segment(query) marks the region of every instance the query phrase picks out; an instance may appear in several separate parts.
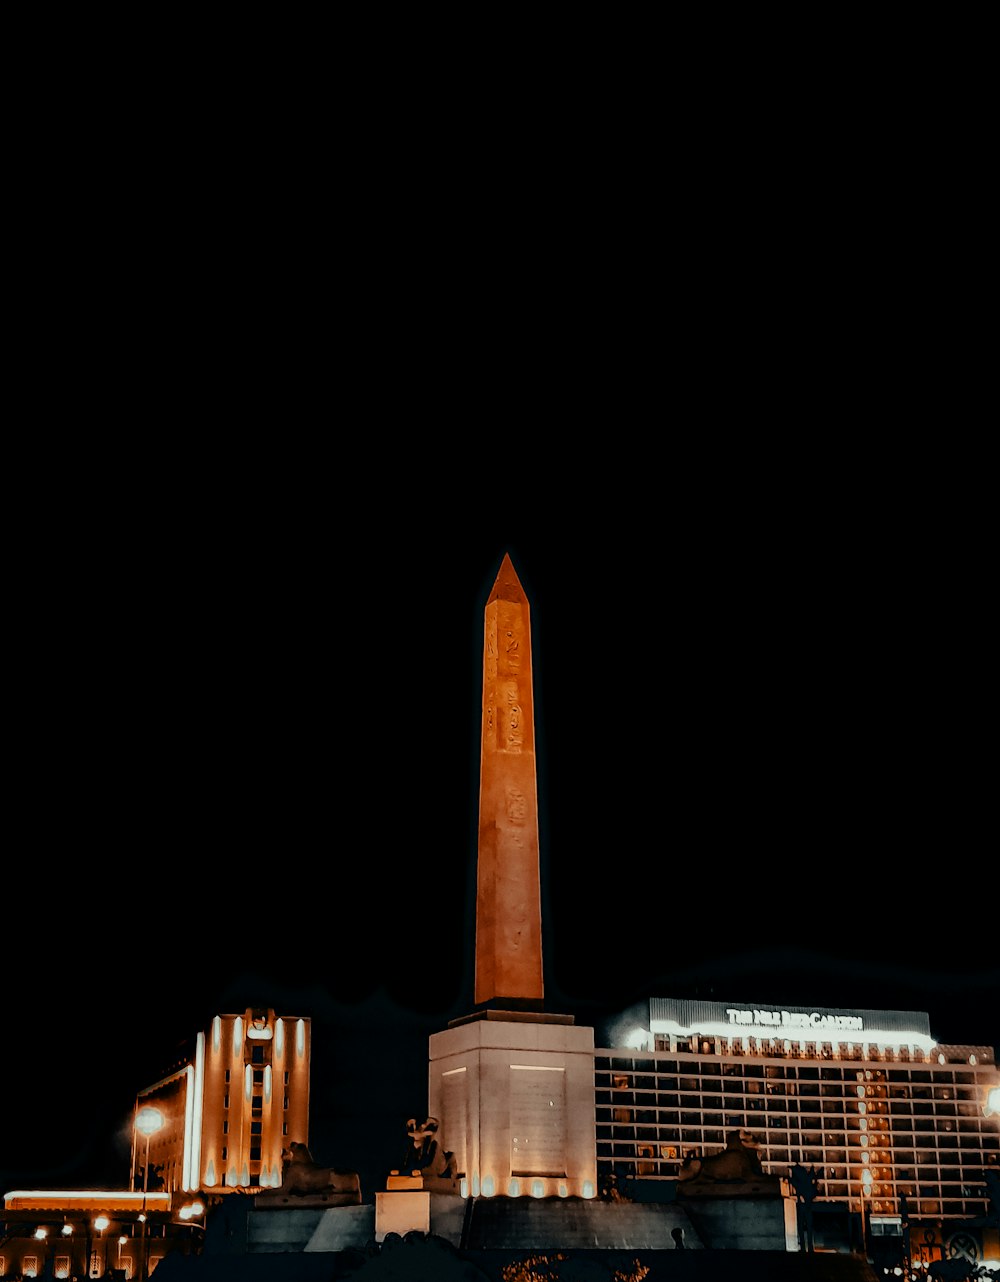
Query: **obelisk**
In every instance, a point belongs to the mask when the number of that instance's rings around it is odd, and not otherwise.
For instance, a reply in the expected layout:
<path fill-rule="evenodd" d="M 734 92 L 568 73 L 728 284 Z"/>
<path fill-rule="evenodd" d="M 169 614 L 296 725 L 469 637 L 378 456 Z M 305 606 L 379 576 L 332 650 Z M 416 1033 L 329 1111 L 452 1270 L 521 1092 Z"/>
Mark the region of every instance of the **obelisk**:
<path fill-rule="evenodd" d="M 461 1197 L 593 1198 L 596 1193 L 596 1101 L 594 1089 L 594 1028 L 577 1026 L 573 1016 L 543 1009 L 542 923 L 529 601 L 506 554 L 485 607 L 474 987 L 476 1009 L 429 1037 L 428 1091 L 429 1115 L 439 1119 L 441 1133 L 458 1166 Z M 395 1190 L 377 1198 L 398 1196 Z"/>
<path fill-rule="evenodd" d="M 509 556 L 505 554 L 484 611 L 483 695 L 479 811 L 475 981 L 475 1004 L 540 1010 L 543 997 L 540 878 L 529 604 Z"/>

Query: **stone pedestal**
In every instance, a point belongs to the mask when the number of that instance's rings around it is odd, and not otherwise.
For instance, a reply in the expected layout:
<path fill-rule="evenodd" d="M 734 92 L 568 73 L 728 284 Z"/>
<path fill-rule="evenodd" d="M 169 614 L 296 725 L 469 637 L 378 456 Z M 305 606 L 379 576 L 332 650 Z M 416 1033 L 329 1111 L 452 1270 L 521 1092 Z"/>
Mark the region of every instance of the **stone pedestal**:
<path fill-rule="evenodd" d="M 389 1232 L 403 1236 L 413 1230 L 443 1238 L 456 1247 L 460 1244 L 466 1205 L 465 1199 L 455 1194 L 433 1192 L 418 1188 L 414 1190 L 394 1189 L 376 1193 L 375 1216 L 375 1240 L 381 1243 Z"/>
<path fill-rule="evenodd" d="M 442 1144 L 455 1155 L 463 1194 L 470 1196 L 596 1197 L 596 1125 L 593 1069 L 594 1037 L 592 1028 L 575 1026 L 571 1016 L 490 1010 L 457 1022 L 429 1038 L 429 1111 L 441 1121 Z"/>

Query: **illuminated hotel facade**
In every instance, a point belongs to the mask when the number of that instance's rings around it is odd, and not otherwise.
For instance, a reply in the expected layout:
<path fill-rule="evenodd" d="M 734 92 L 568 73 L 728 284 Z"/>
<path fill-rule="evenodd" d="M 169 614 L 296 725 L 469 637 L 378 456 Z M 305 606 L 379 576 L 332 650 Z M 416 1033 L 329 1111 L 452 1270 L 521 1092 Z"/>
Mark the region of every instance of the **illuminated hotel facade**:
<path fill-rule="evenodd" d="M 653 999 L 623 1017 L 612 1038 L 622 1045 L 594 1052 L 598 1177 L 677 1180 L 684 1157 L 719 1152 L 731 1131 L 748 1132 L 757 1143 L 764 1172 L 785 1177 L 796 1163 L 820 1176 L 818 1202 L 832 1201 L 890 1222 L 900 1218 L 968 1221 L 990 1216 L 986 1172 L 1000 1172 L 1000 1080 L 993 1047 L 938 1045 L 931 1035 L 927 1015 L 917 1012 L 760 1007 L 701 1001 Z"/>
<path fill-rule="evenodd" d="M 149 1277 L 169 1250 L 198 1251 L 209 1205 L 226 1194 L 253 1192 L 281 1186 L 282 1151 L 293 1140 L 309 1144 L 311 1019 L 277 1015 L 272 1008 L 248 1008 L 243 1013 L 214 1016 L 209 1030 L 194 1037 L 193 1052 L 158 1082 L 139 1092 L 134 1108 L 130 1190 L 16 1190 L 5 1193 L 0 1241 L 0 1277 L 98 1278 L 114 1267 L 129 1280 Z"/>
<path fill-rule="evenodd" d="M 131 1170 L 133 1188 L 142 1188 L 147 1161 L 158 1185 L 171 1193 L 202 1192 L 209 1195 L 280 1187 L 283 1151 L 293 1139 L 308 1145 L 311 1035 L 310 1018 L 279 1016 L 271 1009 L 249 1008 L 241 1014 L 215 1015 L 209 1031 L 197 1034 L 193 1058 L 158 1082 L 139 1092 L 136 1101 Z M 148 1137 L 143 1129 L 150 1117 Z"/>

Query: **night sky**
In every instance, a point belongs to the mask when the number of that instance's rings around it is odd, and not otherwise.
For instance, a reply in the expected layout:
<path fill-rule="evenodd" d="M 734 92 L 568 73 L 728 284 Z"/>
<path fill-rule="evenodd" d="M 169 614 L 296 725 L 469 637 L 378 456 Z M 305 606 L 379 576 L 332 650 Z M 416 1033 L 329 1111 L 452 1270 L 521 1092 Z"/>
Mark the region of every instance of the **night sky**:
<path fill-rule="evenodd" d="M 263 1004 L 314 1020 L 311 1147 L 319 1162 L 359 1170 L 366 1198 L 403 1157 L 407 1117 L 426 1109 L 426 1036 L 471 1010 L 483 607 L 507 551 L 531 603 L 547 1007 L 601 1027 L 606 1018 L 651 994 L 747 1003 L 926 1010 L 939 1040 L 1000 1045 L 1000 972 L 996 949 L 996 681 L 990 562 L 975 513 L 954 497 L 944 506 L 885 470 L 808 471 L 792 486 L 758 457 L 752 487 L 739 462 L 601 486 L 600 468 L 546 502 L 512 504 L 501 485 L 475 478 L 475 504 L 442 502 L 439 477 L 416 473 L 405 499 L 326 475 L 299 489 L 287 474 L 251 487 L 222 476 L 71 505 L 45 494 L 22 541 L 9 694 L 4 926 L 6 1030 L 0 1189 L 126 1184 L 131 1103 L 212 1016 Z"/>

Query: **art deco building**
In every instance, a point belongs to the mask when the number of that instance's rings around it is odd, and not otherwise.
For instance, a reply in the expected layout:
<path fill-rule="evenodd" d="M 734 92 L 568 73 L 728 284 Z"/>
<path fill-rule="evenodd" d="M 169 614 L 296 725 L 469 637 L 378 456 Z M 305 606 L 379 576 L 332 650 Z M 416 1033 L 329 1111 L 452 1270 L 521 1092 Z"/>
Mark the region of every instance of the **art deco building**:
<path fill-rule="evenodd" d="M 275 1187 L 281 1183 L 282 1151 L 293 1139 L 308 1145 L 311 1019 L 283 1016 L 264 1008 L 215 1016 L 208 1031 L 196 1035 L 193 1057 L 156 1083 L 139 1092 L 136 1100 L 132 1166 L 133 1187 L 142 1189 L 147 1161 L 152 1178 L 149 1184 L 173 1193 L 200 1191 L 211 1194 Z"/>
<path fill-rule="evenodd" d="M 987 1183 L 990 1171 L 1000 1174 L 1000 1079 L 993 1047 L 937 1045 L 925 1013 L 903 1011 L 759 1008 L 742 1004 L 655 999 L 624 1016 L 614 1038 L 620 1046 L 595 1051 L 598 1171 L 604 1177 L 676 1180 L 686 1155 L 719 1152 L 733 1130 L 749 1133 L 757 1142 L 764 1172 L 785 1176 L 795 1164 L 819 1174 L 819 1201 L 836 1201 L 879 1220 L 976 1221 L 990 1216 Z"/>

